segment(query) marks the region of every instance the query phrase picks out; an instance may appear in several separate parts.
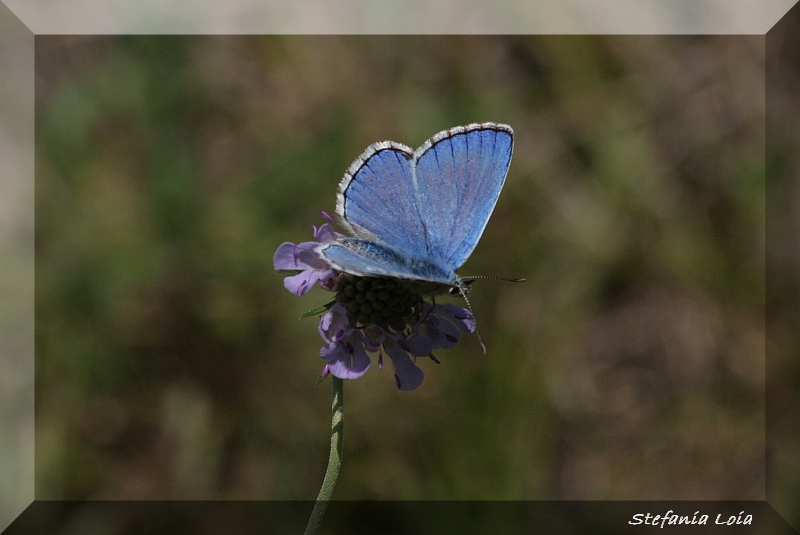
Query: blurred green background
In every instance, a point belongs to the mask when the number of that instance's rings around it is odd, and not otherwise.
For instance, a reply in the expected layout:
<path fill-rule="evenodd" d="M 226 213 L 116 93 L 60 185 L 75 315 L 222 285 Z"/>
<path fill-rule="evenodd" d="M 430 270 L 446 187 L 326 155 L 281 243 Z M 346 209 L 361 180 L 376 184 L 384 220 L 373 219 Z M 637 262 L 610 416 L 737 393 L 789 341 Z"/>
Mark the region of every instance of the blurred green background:
<path fill-rule="evenodd" d="M 426 380 L 415 393 L 398 392 L 389 368 L 346 383 L 344 466 L 336 493 L 337 499 L 763 499 L 765 491 L 764 392 L 765 324 L 764 37 L 494 37 L 490 36 L 116 37 L 37 36 L 36 331 L 36 490 L 38 499 L 314 499 L 328 455 L 330 385 L 313 385 L 322 366 L 316 319 L 297 320 L 301 313 L 326 302 L 330 295 L 318 288 L 302 298 L 287 293 L 271 259 L 281 241 L 307 241 L 322 209 L 333 213 L 337 183 L 349 164 L 371 143 L 388 138 L 415 147 L 441 129 L 477 121 L 505 122 L 515 128 L 515 152 L 504 191 L 479 246 L 460 273 L 528 278 L 524 284 L 480 281 L 469 295 L 488 354 L 482 355 L 476 336 L 464 337 L 457 348 L 436 353 L 442 364 L 422 362 Z"/>

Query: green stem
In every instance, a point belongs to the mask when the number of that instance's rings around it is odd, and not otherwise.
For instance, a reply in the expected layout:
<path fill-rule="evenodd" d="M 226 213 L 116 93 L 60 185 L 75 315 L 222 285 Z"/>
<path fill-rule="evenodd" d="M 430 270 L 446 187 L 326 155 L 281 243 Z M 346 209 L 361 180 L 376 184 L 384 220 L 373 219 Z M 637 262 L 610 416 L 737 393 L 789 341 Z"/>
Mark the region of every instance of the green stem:
<path fill-rule="evenodd" d="M 343 380 L 331 375 L 332 381 L 332 410 L 331 433 L 331 444 L 328 465 L 321 488 L 307 525 L 304 535 L 315 535 L 318 531 L 328 505 L 331 499 L 340 471 L 343 448 L 344 417 L 344 401 Z"/>

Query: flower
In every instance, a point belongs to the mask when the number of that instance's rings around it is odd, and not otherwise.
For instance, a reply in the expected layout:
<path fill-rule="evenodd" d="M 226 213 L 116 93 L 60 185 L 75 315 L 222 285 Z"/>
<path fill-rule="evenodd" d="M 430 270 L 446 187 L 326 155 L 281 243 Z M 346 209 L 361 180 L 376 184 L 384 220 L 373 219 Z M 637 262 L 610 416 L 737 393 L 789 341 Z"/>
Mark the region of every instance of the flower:
<path fill-rule="evenodd" d="M 413 281 L 381 277 L 365 277 L 340 272 L 332 267 L 315 249 L 319 244 L 335 240 L 342 236 L 333 230 L 331 217 L 322 212 L 329 222 L 314 230 L 314 241 L 295 244 L 287 242 L 279 246 L 274 257 L 275 270 L 300 271 L 284 278 L 284 287 L 296 295 L 305 295 L 315 284 L 337 295 L 320 317 L 318 331 L 324 343 L 319 355 L 326 363 L 322 372 L 323 377 L 329 373 L 341 379 L 355 379 L 364 375 L 370 366 L 373 356 L 377 356 L 379 369 L 383 369 L 384 355 L 392 362 L 397 389 L 409 391 L 415 389 L 423 382 L 424 374 L 415 361 L 420 357 L 427 357 L 438 363 L 432 351 L 455 346 L 461 334 L 475 331 L 475 322 L 469 310 L 450 304 L 436 304 L 426 301 L 423 286 Z"/>
<path fill-rule="evenodd" d="M 336 273 L 326 261 L 313 250 L 321 242 L 332 241 L 341 235 L 333 231 L 332 220 L 324 211 L 323 215 L 330 221 L 318 228 L 314 226 L 314 237 L 317 241 L 304 242 L 296 245 L 287 241 L 278 247 L 274 256 L 274 268 L 279 271 L 284 270 L 300 270 L 298 274 L 284 278 L 284 287 L 295 295 L 301 296 L 308 292 L 315 283 L 319 282 L 322 287 L 330 290 Z"/>

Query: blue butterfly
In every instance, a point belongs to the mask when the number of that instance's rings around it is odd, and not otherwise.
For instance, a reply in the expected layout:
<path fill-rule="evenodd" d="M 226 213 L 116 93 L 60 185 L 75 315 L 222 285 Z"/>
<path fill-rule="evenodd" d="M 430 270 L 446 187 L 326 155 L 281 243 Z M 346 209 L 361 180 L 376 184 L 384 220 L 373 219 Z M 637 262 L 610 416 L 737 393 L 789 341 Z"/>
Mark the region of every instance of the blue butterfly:
<path fill-rule="evenodd" d="M 337 270 L 359 276 L 389 277 L 448 286 L 464 293 L 464 284 L 455 271 L 466 262 L 478 243 L 502 189 L 512 156 L 513 130 L 508 124 L 477 123 L 456 127 L 437 133 L 416 150 L 390 140 L 372 144 L 349 168 L 338 187 L 336 212 L 351 236 L 318 246 L 317 251 Z"/>

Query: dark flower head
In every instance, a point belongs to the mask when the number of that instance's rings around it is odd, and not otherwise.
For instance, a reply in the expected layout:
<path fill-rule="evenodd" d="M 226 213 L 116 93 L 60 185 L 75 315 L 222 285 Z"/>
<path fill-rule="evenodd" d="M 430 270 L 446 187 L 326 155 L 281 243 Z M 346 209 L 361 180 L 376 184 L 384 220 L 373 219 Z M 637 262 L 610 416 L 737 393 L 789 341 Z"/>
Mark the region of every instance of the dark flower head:
<path fill-rule="evenodd" d="M 334 231 L 330 222 L 313 231 L 316 241 L 297 244 L 285 243 L 280 245 L 274 256 L 275 270 L 300 271 L 284 279 L 284 286 L 295 295 L 304 295 L 316 282 L 323 288 L 336 294 L 327 311 L 320 317 L 319 332 L 324 342 L 319 355 L 327 362 L 322 373 L 323 377 L 329 373 L 343 379 L 355 379 L 362 376 L 371 364 L 371 355 L 376 355 L 381 369 L 384 355 L 391 360 L 397 387 L 402 390 L 415 390 L 421 383 L 425 375 L 415 362 L 418 357 L 428 357 L 437 363 L 433 350 L 454 347 L 462 333 L 475 331 L 475 322 L 469 310 L 450 304 L 434 304 L 425 300 L 423 286 L 410 281 L 380 277 L 362 277 L 336 271 L 316 250 L 318 244 L 335 240 L 342 236 Z"/>

